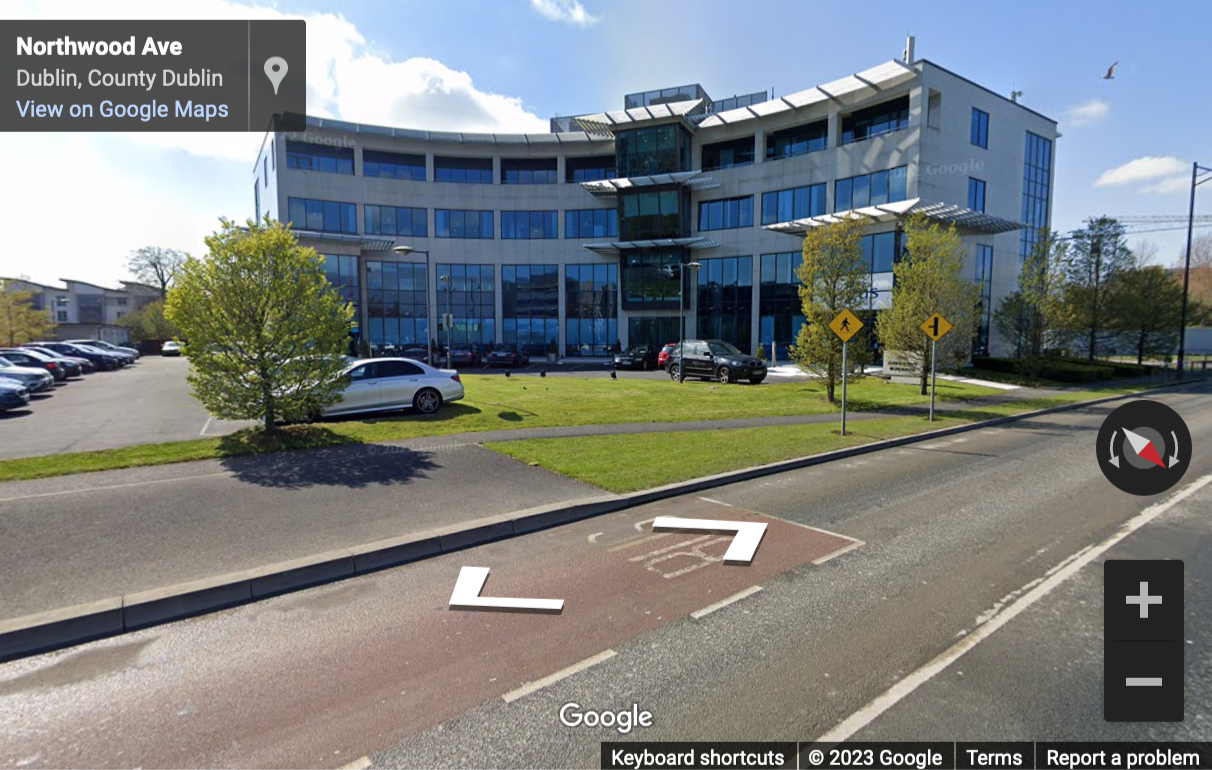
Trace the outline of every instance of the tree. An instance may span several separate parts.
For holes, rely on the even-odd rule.
[[[1041,229],[1032,251],[1023,264],[1019,274],[1017,290],[1004,298],[993,316],[993,322],[1000,334],[1014,345],[1015,357],[1019,359],[1020,373],[1032,378],[1036,377],[1043,358],[1046,344],[1058,333],[1059,321],[1063,318],[1060,292],[1063,282],[1061,270],[1064,260],[1065,243],[1059,240],[1049,231]]]
[[[1110,304],[1113,309],[1112,325],[1119,330],[1119,338],[1137,354],[1137,363],[1141,364],[1147,355],[1168,355],[1175,349],[1178,339],[1178,330],[1181,318],[1182,282],[1169,270],[1160,266],[1150,265],[1120,272],[1108,287]]]
[[[855,217],[810,230],[803,241],[803,260],[796,272],[800,282],[799,290],[805,322],[798,331],[796,343],[790,350],[790,356],[801,368],[825,379],[827,400],[835,402],[835,391],[842,374],[842,349],[840,340],[828,325],[842,309],[858,306],[869,288],[869,264],[863,253],[861,240],[864,232],[864,220]]]
[[[0,280],[0,343],[9,346],[13,346],[51,336],[55,326],[49,311],[36,309],[33,303],[37,292],[29,291],[11,290]]]
[[[157,300],[136,311],[128,313],[118,320],[118,324],[130,330],[132,339],[136,342],[151,340],[168,340],[179,336],[179,329],[165,317],[165,301]]]
[[[1067,327],[1084,339],[1087,360],[1093,362],[1097,355],[1118,332],[1112,325],[1114,310],[1108,288],[1120,272],[1135,268],[1136,261],[1126,243],[1123,227],[1115,220],[1106,216],[1088,220],[1085,228],[1071,233],[1064,266],[1065,280],[1065,305],[1068,317]]]
[[[880,342],[886,351],[920,351],[923,365],[920,375],[921,394],[926,396],[932,349],[931,342],[920,326],[935,312],[942,314],[955,328],[936,344],[939,362],[959,364],[966,361],[970,353],[980,288],[964,275],[965,249],[954,226],[944,228],[919,215],[913,215],[906,222],[906,254],[894,266],[894,284],[891,308],[880,314],[877,321],[877,331]]]
[[[224,219],[220,230],[205,239],[210,253],[205,260],[188,258],[167,301],[166,316],[188,341],[186,354],[192,364],[189,379],[195,395],[214,416],[226,419],[261,419],[267,432],[274,430],[276,420],[303,420],[339,398],[343,385],[340,379],[353,309],[325,277],[324,260],[313,249],[301,247],[288,227],[267,217],[259,223],[249,220],[246,229]]]
[[[177,250],[151,246],[146,246],[132,252],[128,261],[128,269],[142,282],[160,289],[162,298],[166,298],[170,287],[188,258],[188,254]]]

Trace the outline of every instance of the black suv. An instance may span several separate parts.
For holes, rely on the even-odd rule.
[[[730,343],[719,340],[687,340],[682,344],[678,344],[670,354],[667,370],[673,380],[679,379],[679,369],[685,364],[685,378],[698,377],[705,380],[716,379],[723,383],[733,383],[745,379],[754,384],[759,384],[765,379],[767,372],[765,364],[756,357],[743,353]]]

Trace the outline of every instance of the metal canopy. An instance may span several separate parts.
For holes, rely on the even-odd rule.
[[[867,207],[829,214],[767,225],[762,229],[802,237],[811,229],[855,217],[866,219],[874,223],[884,223],[898,221],[912,214],[920,214],[931,220],[944,224],[953,224],[961,231],[991,234],[1005,233],[1021,229],[1024,225],[960,206],[916,198],[904,201]]]
[[[293,232],[300,238],[359,246],[362,251],[388,251],[394,246],[395,242],[393,238],[380,238],[350,234],[342,234],[308,230],[294,230]]]
[[[588,192],[598,198],[614,198],[620,191],[634,188],[673,184],[686,186],[695,191],[717,188],[721,186],[719,182],[699,171],[688,171],[654,175],[582,182],[581,186]]]
[[[642,249],[683,247],[693,250],[717,248],[721,245],[718,242],[705,237],[692,237],[634,241],[606,242],[589,243],[584,245],[585,248],[596,253],[606,255],[613,255],[627,249]]]

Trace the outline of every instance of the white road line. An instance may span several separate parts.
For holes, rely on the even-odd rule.
[[[605,533],[602,532],[598,532],[588,536],[588,542],[592,544],[596,544],[596,539]]]
[[[865,544],[865,542],[849,536],[817,527],[805,524],[788,519],[780,519],[778,520],[820,533],[843,539],[855,543]],[[769,517],[773,519],[778,517]]]
[[[865,545],[863,541],[855,540],[848,545],[842,548],[817,559],[812,561],[811,564],[819,566],[835,558]]]
[[[206,431],[210,424],[213,418],[212,417],[208,417],[198,435],[201,437],[205,435]]]
[[[152,480],[105,486],[91,487],[73,490],[69,490],[14,496],[0,499],[0,503],[29,499],[74,494],[78,494],[127,488],[149,485],[168,483],[231,475],[228,471],[180,477],[168,479]]]
[[[365,770],[373,764],[368,756],[365,756],[341,767],[340,770]]]
[[[897,683],[828,732],[815,740],[821,742],[841,742],[849,739],[918,688],[940,673],[986,638],[1124,539],[1160,515],[1212,482],[1212,473],[1193,482],[1171,497],[1150,506],[1125,524],[1113,535],[1087,551],[1050,576],[950,648]]]
[[[526,684],[521,687],[506,693],[502,695],[502,699],[508,704],[550,685],[612,658],[617,654],[614,650],[609,649],[600,653],[540,679]]]
[[[733,505],[728,503],[710,498],[700,496],[699,499],[708,502],[728,507],[734,507]]]
[[[762,586],[753,586],[736,594],[702,608],[691,613],[690,617],[697,620],[715,611],[761,591]]]

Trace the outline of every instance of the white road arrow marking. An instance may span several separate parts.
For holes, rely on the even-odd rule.
[[[496,609],[526,611],[561,612],[564,600],[516,598],[488,598],[479,596],[489,574],[490,568],[470,567],[462,567],[449,603],[451,609]]]
[[[1180,460],[1177,455],[1178,449],[1178,444],[1176,432],[1172,430],[1172,438],[1174,442],[1174,452],[1171,453],[1170,462],[1168,467],[1172,467],[1181,461]]]
[[[1110,452],[1111,454],[1110,463],[1119,469],[1120,466],[1120,458],[1115,453],[1115,439],[1118,433],[1118,430],[1113,430],[1113,432],[1110,443]]]
[[[766,523],[687,519],[672,517],[659,517],[654,520],[653,530],[664,529],[685,529],[714,531],[723,530],[733,530],[737,532],[724,556],[725,562],[734,562],[747,563],[752,561],[766,529]]]

